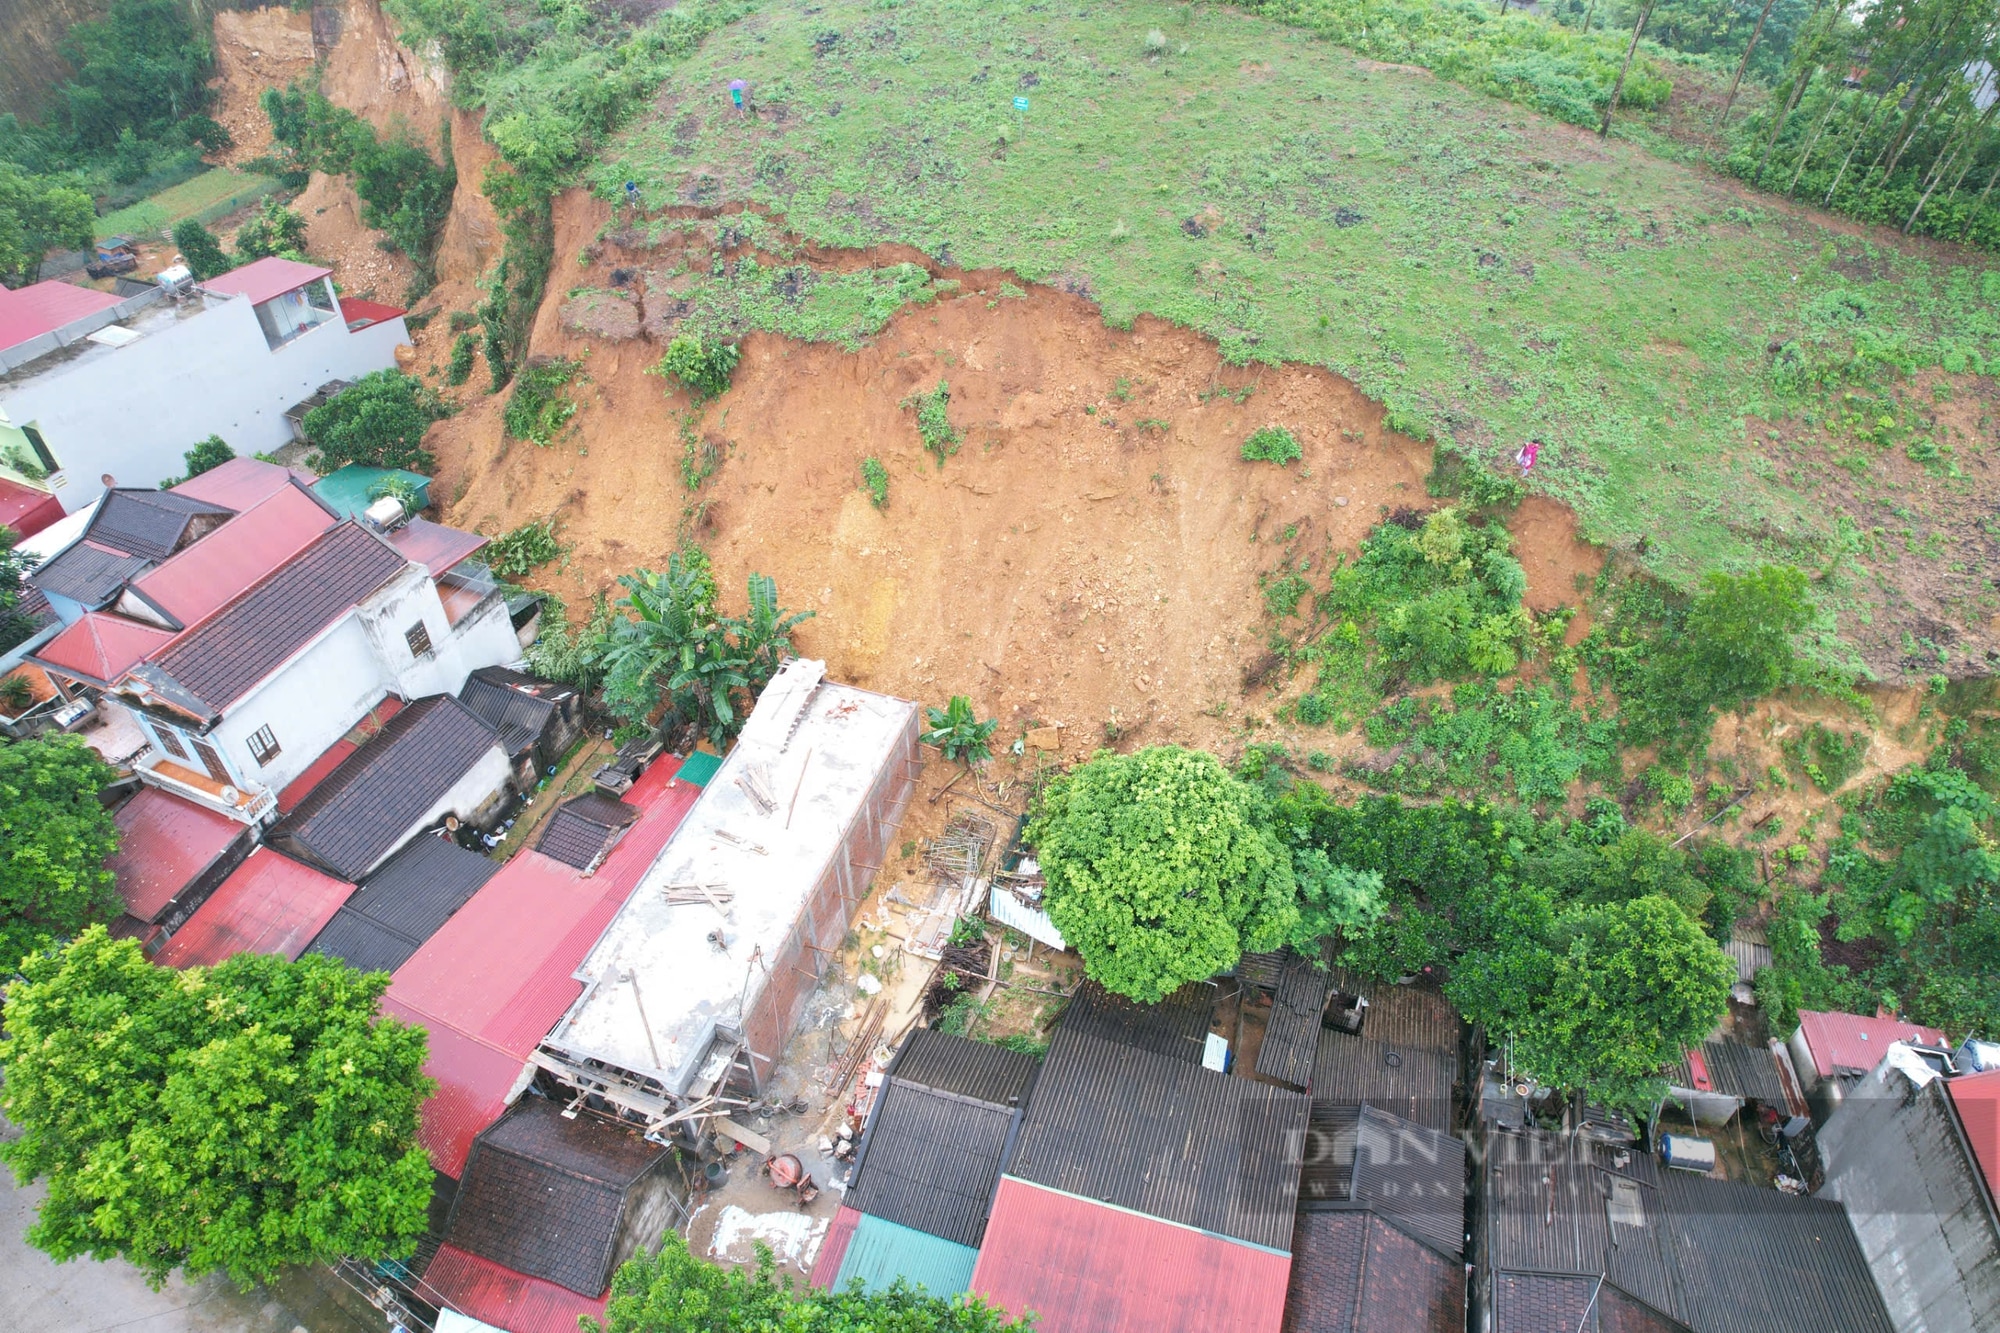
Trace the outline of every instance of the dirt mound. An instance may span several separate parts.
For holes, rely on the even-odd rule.
[[[360,202],[347,180],[314,172],[306,189],[289,206],[307,221],[306,253],[335,269],[336,280],[344,294],[400,305],[414,270],[408,258],[397,251],[382,249],[383,234],[365,226],[360,219]]]
[[[394,23],[382,11],[379,0],[347,0],[339,27],[339,38],[329,55],[322,77],[322,90],[330,100],[363,116],[379,131],[389,131],[404,122],[429,145],[435,145],[438,128],[450,113],[447,74],[399,43]]]
[[[209,114],[229,131],[234,145],[215,160],[234,166],[270,151],[272,129],[259,101],[264,88],[285,86],[314,72],[314,55],[311,14],[281,7],[245,11],[225,10],[216,13],[212,30],[216,72],[209,85],[215,94]]]

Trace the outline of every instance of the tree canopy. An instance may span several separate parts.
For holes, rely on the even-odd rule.
[[[585,1327],[596,1333],[814,1333],[996,1333],[1028,1327],[970,1297],[962,1303],[922,1293],[900,1281],[888,1292],[798,1290],[776,1281],[769,1251],[762,1251],[755,1272],[722,1269],[693,1256],[681,1235],[669,1230],[659,1255],[639,1255],[619,1267],[603,1320],[586,1318]]]
[[[117,774],[77,737],[51,735],[0,745],[0,977],[4,977],[26,953],[54,939],[71,936],[93,920],[108,920],[120,905],[113,878],[104,863],[119,845],[116,826],[99,801],[99,793]]]
[[[96,211],[90,194],[66,177],[32,174],[11,163],[0,159],[0,278],[17,277],[32,281],[45,252],[58,246],[80,248],[91,244]]]
[[[1260,793],[1228,772],[1213,755],[1173,746],[1156,746],[1127,755],[1104,752],[1048,785],[1026,833],[1046,878],[1048,915],[1083,958],[1087,974],[1114,992],[1152,1003],[1186,983],[1230,969],[1243,952],[1274,949],[1291,937],[1299,922],[1291,855],[1268,825]]]
[[[443,403],[429,387],[395,369],[386,369],[365,375],[342,393],[308,412],[303,422],[306,436],[317,452],[310,461],[317,471],[328,472],[351,463],[429,473],[436,459],[422,446],[428,426],[448,413]]]
[[[184,119],[203,111],[209,96],[206,82],[213,56],[209,44],[196,29],[190,8],[173,0],[113,0],[108,14],[101,21],[78,23],[70,29],[62,48],[75,73],[59,90],[69,128],[78,143],[87,148],[111,148],[127,130],[140,138],[164,138]]]
[[[425,1228],[433,1171],[416,1138],[418,1108],[434,1084],[421,1073],[427,1047],[423,1030],[377,1017],[377,1002],[389,980],[313,954],[295,962],[243,953],[212,969],[171,970],[150,964],[134,941],[114,941],[96,925],[65,948],[31,955],[7,996],[7,1037],[0,1044],[0,1108],[23,1132],[0,1153],[22,1181],[47,1180],[48,1193],[27,1239],[59,1261],[79,1256],[127,1258],[157,1286],[176,1268],[194,1277],[219,1269],[242,1287],[271,1279],[286,1265],[356,1256],[386,1258],[408,1255]]]

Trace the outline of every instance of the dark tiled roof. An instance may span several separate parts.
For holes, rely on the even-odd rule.
[[[493,730],[448,695],[435,695],[411,703],[307,795],[268,835],[352,881],[371,871],[497,743]]]
[[[394,971],[431,937],[464,903],[500,869],[500,864],[438,837],[418,837],[381,866],[344,905],[306,951],[338,958],[363,971]]]
[[[1772,1051],[1766,1046],[1711,1040],[1703,1042],[1700,1051],[1709,1078],[1710,1090],[1723,1095],[1752,1099],[1780,1106],[1785,1104],[1785,1091]],[[1697,1088],[1688,1060],[1682,1060],[1675,1077],[1676,1086]]]
[[[668,1150],[645,1141],[640,1135],[584,1113],[565,1121],[557,1104],[532,1095],[479,1137],[472,1151],[452,1209],[446,1242],[516,1271],[594,1298],[608,1285],[629,1189],[666,1158]]]
[[[1373,981],[1338,966],[1329,972],[1335,990],[1344,995],[1364,997],[1370,1002],[1362,1034],[1402,1047],[1457,1052],[1460,1040],[1460,1023],[1457,1015],[1440,992],[1423,987]]]
[[[1450,1130],[1456,1057],[1451,1051],[1401,1046],[1373,1036],[1371,1017],[1361,1036],[1330,1028],[1320,1031],[1311,1084],[1311,1094],[1316,1103],[1350,1104],[1367,1103],[1436,1130]]]
[[[1370,1108],[1362,1109],[1357,1129],[1352,1174],[1351,1205],[1370,1208],[1393,1220],[1406,1231],[1450,1257],[1460,1258],[1465,1248],[1466,1150],[1458,1139]]]
[[[485,667],[472,672],[459,693],[460,702],[499,731],[510,758],[540,741],[558,709],[558,702],[572,693],[568,688],[499,667]]]
[[[845,1202],[860,1212],[974,1248],[980,1244],[1012,1127],[1020,1112],[890,1077],[883,1087],[881,1105],[872,1115],[855,1184],[847,1191]]]
[[[535,844],[536,850],[564,864],[580,870],[590,869],[615,843],[618,837],[640,814],[636,808],[617,799],[597,792],[589,792],[563,803],[551,816]]]
[[[1038,1065],[1033,1057],[986,1042],[975,1041],[930,1029],[918,1029],[912,1032],[898,1051],[888,1072],[899,1080],[1004,1107],[1024,1102],[1034,1082]]]
[[[1209,982],[1190,983],[1154,1005],[1144,1005],[1111,993],[1096,982],[1087,980],[1077,989],[1060,1021],[1063,1029],[1164,1055],[1198,1065],[1201,1061],[1213,1011],[1216,988]]]
[[[1322,1015],[1332,983],[1327,970],[1304,958],[1287,957],[1277,978],[1271,1011],[1254,1066],[1259,1075],[1302,1088],[1311,1083]]]
[[[1465,1326],[1466,1285],[1463,1266],[1416,1241],[1382,1218],[1358,1211],[1341,1213],[1318,1212],[1301,1215],[1295,1233],[1289,1295],[1283,1326],[1285,1333],[1462,1333]]]
[[[234,514],[232,510],[185,495],[154,490],[113,489],[106,492],[85,533],[90,540],[155,561],[163,561],[178,549],[192,524],[204,518],[218,521]]]
[[[401,554],[351,521],[330,529],[275,573],[246,592],[156,656],[156,665],[192,698],[218,712],[228,707],[327,627],[390,580],[407,564]]]
[[[97,610],[112,601],[127,582],[152,567],[153,562],[145,557],[102,548],[81,540],[34,569],[28,579],[45,593],[63,596]]]
[[[1289,1248],[1310,1101],[1304,1096],[1091,1035],[1059,1027],[1030,1100],[1009,1174],[1065,1192],[1282,1251]]]

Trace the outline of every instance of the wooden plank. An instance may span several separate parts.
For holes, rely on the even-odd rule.
[[[771,1154],[772,1146],[769,1139],[725,1117],[717,1116],[713,1123],[715,1131],[767,1157]]]

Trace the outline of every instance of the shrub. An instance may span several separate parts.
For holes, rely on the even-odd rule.
[[[424,507],[419,486],[407,476],[399,473],[392,473],[382,477],[370,486],[367,494],[371,501],[394,497],[405,515],[414,515]]]
[[[436,462],[421,442],[429,426],[447,414],[445,406],[429,388],[398,370],[374,371],[305,416],[304,431],[315,452],[309,461],[314,470],[325,473],[351,463],[429,473]]]
[[[477,344],[473,334],[468,331],[461,331],[454,340],[447,368],[446,378],[447,384],[454,387],[462,385],[468,380],[472,369]]]
[[[1432,470],[1426,477],[1426,490],[1433,497],[1458,500],[1471,509],[1512,509],[1526,496],[1526,488],[1520,478],[1495,472],[1477,461],[1446,446],[1439,445],[1435,450]]]
[[[192,217],[175,225],[172,231],[172,239],[182,258],[196,280],[204,281],[228,271],[231,265],[221,246],[210,230]]]
[[[522,368],[503,414],[503,427],[509,437],[527,440],[539,446],[547,447],[576,413],[577,405],[567,392],[567,387],[580,372],[580,363],[566,358],[534,358]]]
[[[997,720],[978,721],[966,696],[954,695],[944,708],[925,709],[927,728],[920,736],[921,742],[938,748],[947,760],[968,765],[985,761],[991,758],[989,739],[998,725]]]
[[[948,457],[956,452],[963,436],[951,424],[948,412],[950,394],[947,381],[941,379],[933,391],[905,399],[901,405],[906,410],[915,409],[919,435],[925,448],[933,454],[941,468]]]
[[[273,198],[267,197],[256,214],[239,228],[235,238],[236,262],[241,263],[272,255],[301,256],[305,247],[307,226],[305,220]]]
[[[885,509],[889,496],[889,474],[879,459],[869,455],[861,462],[861,474],[863,487],[868,493],[872,504],[878,509]]]
[[[544,565],[563,556],[569,548],[558,542],[556,520],[553,515],[547,518],[528,522],[494,539],[487,548],[486,555],[490,568],[501,577],[512,579],[523,577]]]
[[[1252,433],[1245,441],[1241,449],[1241,458],[1246,461],[1265,461],[1285,466],[1302,458],[1302,449],[1295,436],[1285,427],[1267,426]]]
[[[696,336],[683,334],[674,338],[653,371],[682,385],[697,402],[718,396],[727,390],[740,359],[740,347],[734,344],[706,341]]]
[[[235,458],[235,453],[220,436],[213,435],[197,443],[183,454],[188,477],[193,477],[209,471]]]

